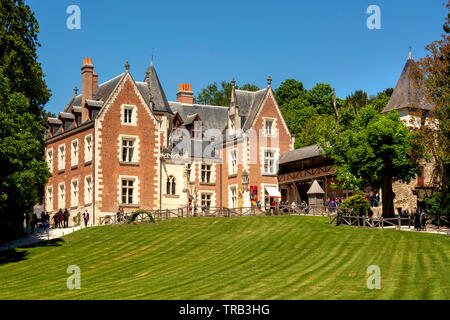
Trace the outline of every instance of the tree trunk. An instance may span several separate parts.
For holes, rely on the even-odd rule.
[[[383,176],[382,179],[382,207],[383,211],[382,214],[383,218],[390,218],[394,217],[393,195],[392,186],[392,178],[389,176]]]

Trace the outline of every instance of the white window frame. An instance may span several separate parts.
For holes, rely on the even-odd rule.
[[[53,152],[53,148],[48,148],[46,154],[46,160],[50,173],[53,173],[53,156],[54,158]]]
[[[277,148],[268,148],[265,147],[261,148],[261,174],[264,175],[276,175],[278,170],[279,153],[279,149]],[[271,165],[272,170],[268,172],[267,170],[266,172],[266,152],[270,152],[273,153],[273,157],[269,159],[272,160],[272,167]]]
[[[123,104],[121,107],[121,121],[122,125],[136,126],[137,124],[137,107],[134,105],[129,105]],[[130,121],[127,120],[125,116],[125,111],[127,110],[131,110],[131,119],[129,119]]]
[[[53,198],[54,200],[53,186],[47,186],[46,193],[46,211],[52,212],[53,210]]]
[[[84,183],[84,204],[87,205],[92,203],[93,187],[92,179],[92,175],[87,175],[89,176],[85,176]],[[90,181],[90,183],[87,182]],[[89,189],[90,186],[90,191]]]
[[[139,136],[121,135],[119,137],[119,162],[121,163],[125,163],[138,164],[139,162]],[[128,152],[127,152],[125,161],[123,160],[123,156],[124,140],[131,141],[133,141],[133,152],[131,160],[129,160],[129,146],[126,148],[128,148]]]
[[[76,139],[71,142],[71,167],[78,166],[79,158],[79,143],[78,139]],[[75,146],[77,147],[74,147]]]
[[[66,196],[65,198],[66,193],[65,182],[62,182],[58,184],[58,208],[61,209],[65,209],[66,207]],[[63,188],[63,193],[61,193],[61,185]]]
[[[264,117],[263,120],[263,128],[264,136],[267,137],[275,137],[277,134],[277,128],[276,123],[277,125],[277,119],[275,118],[268,118]],[[270,130],[270,132],[267,131],[267,124],[270,123],[271,123]]]
[[[93,149],[93,138],[92,134],[88,134],[90,135],[86,135],[84,139],[84,159],[85,163],[92,161]],[[90,141],[90,143],[87,142]]]
[[[177,182],[175,176],[173,175],[169,175],[166,180],[166,187],[165,189],[166,195],[175,195],[177,194],[177,190],[176,185],[177,187]],[[167,192],[168,191],[170,192]]]
[[[71,197],[70,199],[71,207],[78,207],[79,203],[79,183],[78,179],[74,179],[72,180],[71,181]],[[74,183],[76,183],[76,188],[74,188]]]
[[[238,196],[238,185],[236,184],[232,185],[231,184],[228,188],[229,200],[229,204],[230,208],[237,208],[239,199]]]
[[[65,170],[66,158],[66,148],[65,144],[62,144],[58,146],[58,171]]]
[[[238,165],[237,162],[237,149],[235,148],[233,149],[228,150],[227,158],[228,162],[228,173],[229,175],[233,175],[237,174]]]
[[[139,202],[139,193],[138,195],[139,189],[139,181],[137,177],[133,176],[119,176],[119,203],[122,205],[137,205]],[[133,187],[132,185],[133,190],[132,195],[132,202],[123,202],[123,196],[122,192],[123,186],[123,182],[124,180],[129,181],[133,181]],[[127,193],[126,197],[129,198],[129,194]],[[127,189],[129,189],[129,186],[127,186]]]
[[[212,182],[212,178],[213,172],[212,174],[213,169],[213,165],[209,163],[202,163],[200,169],[201,167],[200,174],[200,181],[203,183],[210,183]],[[208,172],[209,174],[209,178],[207,178],[208,176]],[[205,175],[204,173],[205,171]]]
[[[209,205],[204,207],[207,209],[205,210],[209,210],[212,206],[213,202],[213,193],[211,192],[201,192],[200,195],[200,204],[202,209],[204,206],[204,202],[206,201],[209,202]],[[209,197],[209,199],[204,199],[204,197]]]

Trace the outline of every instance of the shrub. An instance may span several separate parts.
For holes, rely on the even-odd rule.
[[[74,226],[80,226],[81,222],[81,213],[79,212],[72,218],[73,220]]]
[[[356,194],[343,201],[341,206],[340,209],[346,209],[344,208],[351,209],[348,211],[351,211],[351,215],[363,216],[367,214],[367,213],[370,208],[370,204],[367,200],[364,194],[365,193],[360,192]]]
[[[143,214],[147,215],[150,221],[154,223],[155,221],[151,213],[147,210],[140,209],[131,213],[128,223],[134,222],[139,214]]]

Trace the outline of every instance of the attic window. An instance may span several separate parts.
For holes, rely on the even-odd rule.
[[[173,136],[171,136],[175,139],[177,139],[182,137],[182,123],[177,119],[174,124],[173,132]]]
[[[194,124],[192,134],[192,138],[195,139],[202,139],[202,122],[200,121],[195,121]]]

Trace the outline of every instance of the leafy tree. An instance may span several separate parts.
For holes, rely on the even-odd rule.
[[[355,114],[358,114],[360,109],[364,107],[368,104],[368,98],[367,93],[361,90],[358,90],[347,96],[346,100],[346,104],[347,106],[351,106],[353,109]]]
[[[295,148],[299,148],[315,144],[326,141],[331,133],[335,128],[336,124],[333,115],[317,115],[312,117],[306,121],[302,129],[296,137],[295,144]]]
[[[195,103],[210,105],[225,106],[229,106],[230,102],[232,86],[231,82],[222,81],[219,88],[216,82],[208,85],[207,87],[202,89],[194,100]],[[244,84],[241,88],[241,90],[252,91],[257,91],[260,89],[256,85],[250,84]],[[236,90],[240,87],[236,85]]]
[[[424,125],[418,130],[423,134],[428,153],[433,156],[435,168],[434,173],[437,184],[437,188],[436,192],[426,203],[429,210],[443,214],[449,214],[450,202],[450,194],[449,190],[450,182],[450,1],[445,5],[449,11],[445,20],[443,27],[444,33],[441,37],[441,40],[437,40],[426,46],[428,52],[427,56],[419,60],[413,67],[413,76],[415,85],[423,90],[427,98],[434,103],[435,107],[430,114],[429,121],[432,125]]]
[[[416,132],[411,132],[400,119],[399,114],[395,111],[391,111],[385,116],[377,112],[374,107],[368,106],[361,109],[354,119],[350,128],[340,126],[328,136],[327,142],[323,141],[320,144],[328,156],[333,159],[337,178],[341,186],[345,189],[361,190],[368,186],[382,189],[383,217],[394,217],[392,183],[396,181],[409,182],[415,175],[418,168],[419,152],[422,148]]]
[[[275,91],[276,98],[280,108],[285,105],[296,99],[302,98],[306,98],[306,91],[303,86],[302,82],[300,82],[294,79],[288,79],[283,81],[279,87]]]
[[[37,61],[36,49],[39,45],[37,41],[39,26],[30,8],[24,4],[22,0],[0,0],[0,19],[1,23],[0,34],[0,165],[2,169],[0,175],[0,242],[20,235],[23,231],[23,219],[24,213],[30,212],[33,206],[41,201],[44,187],[49,173],[44,158],[44,105],[50,97],[50,92],[46,86],[41,66]]]
[[[393,92],[393,88],[388,88],[383,91],[378,93],[373,99],[369,99],[369,104],[370,104],[375,107],[375,109],[379,112],[380,112],[385,108],[388,103]]]
[[[311,88],[308,92],[308,98],[310,102],[317,110],[318,114],[333,114],[332,99],[332,87],[328,84],[324,84],[320,83]]]

